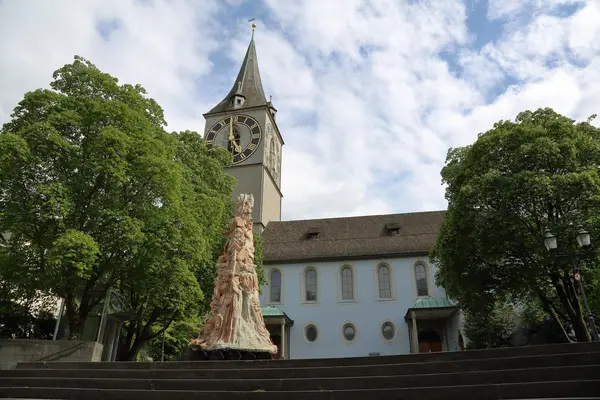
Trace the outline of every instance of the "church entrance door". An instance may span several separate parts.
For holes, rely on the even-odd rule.
[[[418,334],[419,346],[419,353],[436,352],[442,352],[442,342],[440,337],[438,333],[434,331],[422,331]]]
[[[280,359],[281,357],[281,352],[282,348],[281,343],[281,336],[278,334],[271,334],[271,339],[274,345],[276,345],[278,350],[277,354],[276,354],[272,357],[275,359]]]

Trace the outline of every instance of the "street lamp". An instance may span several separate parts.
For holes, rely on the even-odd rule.
[[[600,338],[596,326],[592,312],[587,301],[587,299],[579,270],[578,259],[579,254],[575,253],[570,253],[566,254],[552,254],[562,258],[566,257],[570,259],[573,267],[573,279],[577,282],[582,295],[584,305],[588,312],[588,324],[589,324],[593,340],[597,342],[600,341]],[[577,242],[580,248],[587,248],[591,243],[590,233],[581,228],[576,237]],[[547,230],[544,239],[544,244],[547,250],[551,253],[558,248],[557,238]]]

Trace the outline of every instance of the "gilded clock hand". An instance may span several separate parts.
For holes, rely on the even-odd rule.
[[[233,117],[234,116],[230,117],[230,126],[229,137],[228,137],[234,148],[238,153],[241,153],[241,146],[236,143],[234,134],[233,133]]]

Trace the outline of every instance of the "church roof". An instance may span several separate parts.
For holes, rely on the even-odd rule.
[[[400,256],[427,254],[434,246],[444,218],[444,211],[432,211],[427,212],[336,218],[289,221],[270,221],[263,233],[263,252],[264,262],[268,264],[287,262],[323,261],[333,259],[349,259]]]
[[[266,99],[261,80],[258,65],[256,49],[253,35],[250,42],[239,72],[233,86],[225,98],[206,114],[211,114],[223,112],[234,109],[232,104],[231,106],[230,99],[235,95],[240,94],[246,97],[242,108],[247,108],[259,106],[265,106],[270,105]]]

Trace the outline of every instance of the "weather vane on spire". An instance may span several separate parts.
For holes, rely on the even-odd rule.
[[[255,24],[257,23],[252,23],[252,37],[254,37],[254,32],[257,25]],[[248,19],[248,22],[252,22],[255,21],[256,18],[255,17]]]

